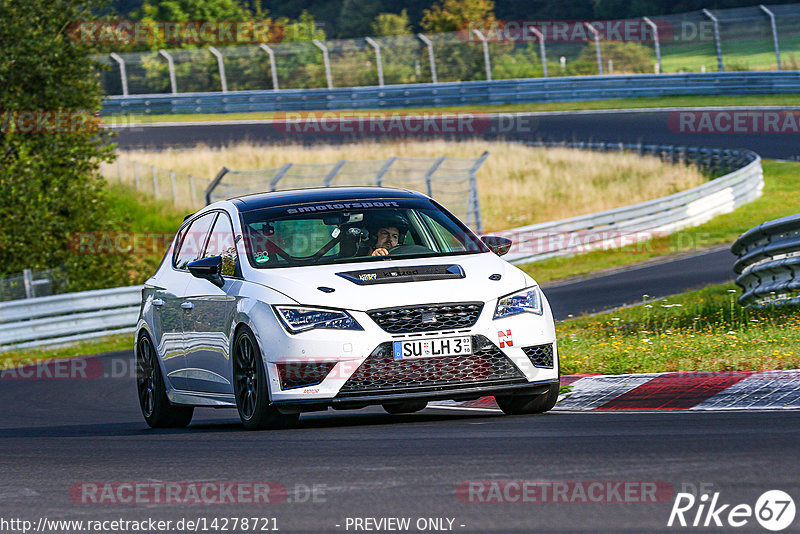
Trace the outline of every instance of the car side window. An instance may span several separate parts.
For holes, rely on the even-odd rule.
[[[238,257],[235,244],[232,225],[228,216],[224,214],[220,214],[211,232],[203,257],[222,256],[222,266],[221,275],[233,277],[238,275],[237,262],[238,264]]]
[[[210,228],[218,214],[216,212],[212,212],[201,217],[192,222],[188,228],[183,234],[181,240],[180,247],[175,257],[174,267],[181,270],[188,270],[187,265],[191,262],[202,257],[202,253],[206,240]]]

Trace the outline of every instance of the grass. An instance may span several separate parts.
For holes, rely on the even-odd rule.
[[[800,106],[800,94],[736,96],[670,96],[650,98],[639,98],[561,102],[489,105],[477,106],[472,105],[460,106],[426,107],[380,110],[344,110],[333,112],[322,110],[327,113],[341,114],[347,116],[365,116],[376,113],[398,115],[465,113],[543,112],[584,110],[635,109],[672,107],[737,106]],[[254,120],[267,120],[284,116],[286,112],[240,112],[211,114],[206,113],[190,114],[132,115],[124,118],[116,117],[105,117],[108,123],[131,126],[142,123],[171,122]]]
[[[765,185],[762,197],[730,213],[718,216],[704,224],[683,230],[667,236],[662,236],[640,244],[616,250],[599,251],[568,257],[553,258],[520,266],[527,272],[536,278],[539,283],[586,275],[605,269],[619,268],[645,261],[677,254],[704,250],[715,245],[730,244],[741,234],[763,222],[796,213],[800,202],[800,163],[765,160],[763,164]]]
[[[734,284],[725,284],[654,301],[643,300],[642,304],[613,312],[567,320],[556,325],[562,374],[612,374],[681,371],[716,371],[794,369],[800,367],[800,318],[793,307],[779,307],[756,310],[744,309],[734,301],[739,292]]]
[[[201,147],[188,150],[134,151],[122,153],[123,157],[163,168],[172,168],[184,174],[212,176],[223,166],[239,170],[277,167],[289,163],[331,163],[342,159],[357,160],[374,160],[396,156],[433,158],[443,155],[459,158],[475,158],[488,148],[490,155],[477,175],[485,231],[495,231],[610,209],[671,194],[700,184],[706,179],[695,168],[663,163],[657,158],[626,154],[602,153],[562,148],[534,148],[516,144],[471,141],[457,142],[437,141],[423,142],[400,142],[368,143],[339,146],[272,146],[241,144],[220,148]]]
[[[120,334],[76,342],[65,346],[53,348],[54,347],[32,348],[11,350],[0,353],[0,376],[3,371],[44,361],[99,354],[127,350],[132,352],[133,344],[133,333],[129,334]]]

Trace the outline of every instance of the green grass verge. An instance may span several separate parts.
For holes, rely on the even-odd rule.
[[[53,348],[32,348],[13,350],[0,353],[0,372],[17,367],[43,361],[100,354],[110,352],[133,350],[133,333],[128,334],[121,334],[81,341],[65,346]]]
[[[795,213],[800,205],[800,163],[763,160],[765,184],[764,192],[760,198],[727,214],[716,217],[704,224],[634,245],[614,250],[597,251],[573,256],[553,258],[519,266],[541,283],[586,275],[608,269],[620,268],[642,262],[671,256],[680,253],[684,254],[701,251],[713,245],[731,244],[741,234],[753,227],[766,221]]]
[[[709,371],[793,369],[800,367],[800,319],[794,307],[780,307],[758,310],[744,309],[734,301],[739,292],[734,284],[725,284],[649,302],[603,314],[566,320],[556,325],[562,374],[608,374],[704,370]]]
[[[405,115],[422,114],[462,113],[466,111],[474,113],[531,112],[620,109],[634,109],[668,107],[737,106],[793,106],[800,105],[800,95],[790,94],[784,95],[734,96],[725,97],[713,96],[672,96],[653,98],[644,98],[565,102],[515,104],[503,105],[428,107],[378,110],[382,113]],[[285,115],[285,112],[241,112],[243,113],[140,115],[133,115],[124,122],[133,126],[138,123],[169,122],[252,120],[266,120]],[[337,110],[329,113],[353,115],[367,115],[378,112],[374,110]]]

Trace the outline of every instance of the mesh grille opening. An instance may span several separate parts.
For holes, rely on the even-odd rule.
[[[523,347],[522,349],[533,365],[539,368],[553,368],[554,363],[553,352],[553,344],[546,344],[537,346]]]
[[[277,364],[278,374],[282,390],[284,390],[320,384],[327,376],[336,364],[329,362],[299,362],[297,363],[285,363]]]
[[[369,311],[368,315],[385,331],[394,334],[403,333],[423,332],[441,330],[469,328],[475,324],[482,309],[484,303],[452,303],[445,304],[414,306],[382,309]]]

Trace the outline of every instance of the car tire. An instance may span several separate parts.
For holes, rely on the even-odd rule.
[[[243,425],[247,430],[258,430],[288,428],[296,424],[299,418],[299,413],[286,414],[282,413],[275,407],[270,405],[267,375],[258,345],[252,332],[247,328],[242,328],[234,338],[233,351],[233,367],[234,393],[238,412]]]
[[[536,414],[546,412],[552,409],[556,403],[558,399],[560,384],[558,383],[551,384],[545,392],[537,395],[496,396],[495,399],[498,405],[503,412],[508,415]]]
[[[153,343],[147,334],[141,334],[136,348],[136,376],[139,404],[146,422],[151,428],[180,428],[188,426],[192,419],[194,407],[189,406],[178,406],[171,404],[166,394],[166,387]]]
[[[383,404],[382,406],[385,411],[390,414],[397,414],[412,413],[420,411],[427,407],[427,401],[408,401],[404,402]]]

